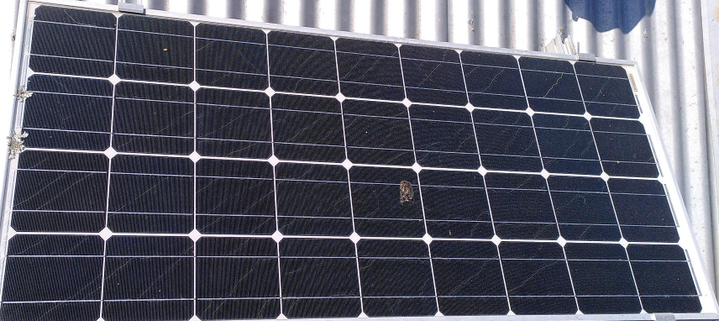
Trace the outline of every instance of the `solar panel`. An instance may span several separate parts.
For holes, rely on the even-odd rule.
[[[650,314],[673,313],[676,318],[718,318],[716,301],[701,265],[684,210],[656,132],[646,96],[629,81],[637,71],[628,63],[575,61],[571,57],[395,39],[250,23],[201,21],[195,16],[168,18],[155,11],[146,16],[112,12],[113,7],[88,9],[34,4],[30,6],[20,80],[28,94],[17,100],[18,119],[5,204],[0,318],[4,320],[196,320],[389,318],[450,319],[454,316],[486,316],[513,319],[650,319]]]

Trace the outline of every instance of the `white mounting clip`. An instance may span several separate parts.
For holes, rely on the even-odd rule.
[[[654,315],[656,321],[676,321],[674,314],[670,313],[655,313]]]
[[[593,54],[585,53],[580,53],[579,47],[579,43],[576,44],[576,47],[570,35],[563,38],[563,34],[560,33],[546,45],[542,48],[544,52],[555,53],[570,55],[575,56],[578,61],[596,62],[596,58]]]
[[[543,52],[554,53],[569,55],[576,55],[577,51],[572,40],[571,36],[567,35],[565,38],[560,32],[556,37],[543,47]]]
[[[127,0],[123,0],[123,1],[118,2],[118,11],[122,12],[129,13],[144,15],[146,10],[144,6],[145,5],[143,5],[139,3],[132,3],[124,2]]]
[[[581,61],[592,62],[592,63],[596,62],[596,56],[592,54],[586,53],[579,53],[576,55],[578,60]]]
[[[580,43],[577,43],[575,55],[578,61],[582,61],[595,63],[596,61],[596,56],[592,54],[588,53],[580,53]]]

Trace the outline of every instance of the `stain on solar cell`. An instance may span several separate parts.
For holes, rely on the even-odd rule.
[[[15,93],[15,98],[19,101],[23,101],[28,98],[30,98],[33,94],[33,93],[26,90],[26,89],[22,87],[18,89],[16,95]]]
[[[28,137],[29,134],[26,132],[19,133],[13,132],[11,136],[8,137],[9,155],[9,159],[14,159],[19,154],[25,150],[24,139]]]
[[[408,181],[404,180],[400,182],[400,203],[407,203],[413,200],[414,194],[412,184]]]

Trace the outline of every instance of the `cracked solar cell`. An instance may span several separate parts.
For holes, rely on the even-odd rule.
[[[27,147],[33,147],[53,149],[65,149],[102,151],[110,147],[110,132],[112,107],[113,87],[109,81],[104,80],[46,75],[32,75],[27,81],[26,88],[31,91],[37,100],[27,102],[26,106],[28,123],[24,130],[28,132],[28,138],[24,140]]]
[[[107,192],[108,161],[104,155],[60,152],[26,151],[18,163],[17,179],[19,180],[15,188],[14,198],[12,228],[17,231],[27,232],[98,232],[104,228],[106,202],[104,198]]]
[[[644,127],[640,122],[631,120],[593,118],[591,122],[594,133],[597,149],[602,160],[604,171],[610,175],[656,178],[659,174],[655,161],[654,154]]]
[[[492,111],[477,109],[472,112],[479,152],[481,156],[482,166],[490,170],[507,170],[537,172],[542,171],[542,164],[531,117],[525,113],[497,111]]]
[[[500,263],[496,246],[490,242],[473,242],[465,244],[457,241],[439,241],[431,243],[432,260],[435,276],[438,302],[440,310],[446,315],[499,315],[506,314],[509,310],[507,298],[502,277],[502,268]]]
[[[357,317],[362,312],[360,300],[356,257],[354,244],[350,240],[308,239],[284,239],[279,243],[280,253],[280,264],[282,272],[283,308],[287,316],[291,318],[327,317]]]
[[[116,18],[110,13],[91,12],[64,8],[43,7],[36,10],[36,17],[33,27],[33,41],[29,66],[33,71],[83,76],[108,77],[114,73],[115,31]]]
[[[274,319],[280,314],[279,280],[278,267],[278,250],[277,245],[273,239],[225,237],[214,237],[212,238],[202,238],[196,242],[197,263],[196,267],[197,283],[197,315],[204,320],[241,319],[251,319],[255,318]]]
[[[410,166],[414,164],[415,158],[409,118],[407,109],[404,105],[397,103],[360,101],[360,100],[347,99],[342,103],[347,150],[347,158],[354,163],[396,165]]]
[[[272,168],[269,164],[258,162],[239,162],[223,160],[203,159],[197,162],[195,180],[196,187],[195,229],[204,234],[249,235],[271,235],[276,229],[273,172]]]
[[[263,93],[233,90],[201,88],[196,93],[196,103],[195,108],[197,115],[195,120],[196,136],[196,151],[201,155],[207,156],[267,159],[272,155],[272,145],[271,114],[269,106],[269,97]]]
[[[282,159],[308,161],[319,161],[340,163],[346,159],[343,135],[343,123],[340,103],[335,98],[325,98],[305,96],[282,95],[278,94],[272,97],[272,110],[274,149],[277,158]]]
[[[405,85],[406,96],[412,102],[445,104],[463,106],[467,104],[467,96],[459,56],[456,51],[445,49],[405,45],[400,47]]]
[[[405,98],[402,74],[399,57],[399,48],[393,44],[389,43],[372,42],[341,38],[336,41],[336,51],[340,85],[344,96],[351,97],[382,99],[400,101]]]
[[[443,171],[423,170],[420,175],[424,211],[428,234],[433,237],[443,238],[478,239],[490,239],[494,234],[490,211],[483,178],[479,173],[457,172],[448,173]]]
[[[285,235],[314,235],[337,236],[348,236],[353,233],[348,175],[345,168],[338,166],[330,166],[299,164],[279,164],[276,169],[277,203],[278,230]]]
[[[499,249],[502,260],[509,300],[513,310],[523,314],[574,314],[578,309],[574,298],[572,284],[562,247],[555,243],[540,243],[508,242],[500,244]]]
[[[270,72],[270,82],[273,90],[300,93],[334,95],[338,93],[337,76],[337,67],[334,50],[334,42],[328,37],[301,35],[285,32],[273,31],[268,34],[268,49]],[[293,60],[291,64],[285,63],[289,60]]]
[[[410,117],[412,121],[412,129],[417,162],[422,166],[426,167],[475,169],[479,167],[479,160],[472,122],[471,114],[464,108],[451,108],[426,105],[413,105],[410,109]]]
[[[551,176],[548,180],[549,188],[560,231],[563,237],[568,240],[619,241],[622,236],[620,232],[613,201],[606,183],[600,178]]]
[[[267,52],[265,34],[261,30],[205,24],[201,24],[196,27],[195,34],[195,75],[198,84],[216,87],[239,88],[265,90],[268,86]],[[217,59],[220,55],[224,59]],[[233,63],[225,63],[230,60]]]
[[[504,109],[525,110],[527,107],[527,103],[522,85],[522,81],[518,66],[517,60],[511,56],[498,54],[464,51],[461,54],[463,71],[467,88],[467,93],[471,104],[476,107],[482,107]]]
[[[641,311],[641,306],[635,286],[631,268],[624,248],[617,244],[604,244],[572,243],[565,246],[569,269],[577,296],[577,300],[580,310],[592,313],[637,313]],[[599,285],[594,281],[598,279],[603,280]]]
[[[173,154],[189,155],[194,150],[194,93],[188,87],[120,82],[115,89],[115,96],[113,132],[113,146],[115,150],[122,152]]]
[[[523,57],[519,61],[528,101],[531,108],[536,111],[576,114],[580,115],[585,113],[585,107],[584,107],[575,72],[571,63],[567,61],[563,61]]]
[[[602,173],[602,167],[599,161],[597,150],[589,122],[583,117],[563,116],[535,114],[533,118],[536,134],[545,170],[554,173],[585,174],[598,175]]]
[[[90,319],[98,317],[102,285],[103,257],[103,240],[97,236],[28,236],[15,237],[10,243],[6,259],[5,274],[7,278],[3,285],[3,307],[0,311],[3,319],[26,319],[50,317],[55,318],[73,318]],[[52,301],[68,301],[58,309],[58,304]],[[55,282],[62,279],[63,283]]]
[[[639,118],[640,114],[636,103],[631,85],[625,70],[619,66],[613,66],[589,63],[585,62],[577,62],[575,65],[577,76],[583,95],[587,111],[591,114],[597,116],[604,116],[628,118]]]

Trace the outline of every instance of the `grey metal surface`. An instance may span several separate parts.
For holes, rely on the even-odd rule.
[[[705,71],[707,83],[707,110],[708,144],[709,168],[714,170],[709,173],[710,182],[711,202],[713,210],[713,224],[712,229],[714,233],[715,258],[719,257],[719,163],[719,0],[702,0],[702,13],[703,17],[702,22],[705,59]],[[715,270],[717,265],[715,260]]]
[[[558,34],[571,35],[575,42],[580,42],[579,51],[600,57],[635,60],[647,87],[658,119],[661,135],[685,201],[709,278],[714,279],[719,253],[719,211],[717,207],[719,134],[716,98],[718,80],[717,33],[718,0],[419,0],[127,0],[143,4],[149,9],[302,26],[430,40],[528,50],[538,50]],[[91,0],[87,2],[116,4],[118,0]],[[712,63],[709,49],[713,47],[715,56]]]

